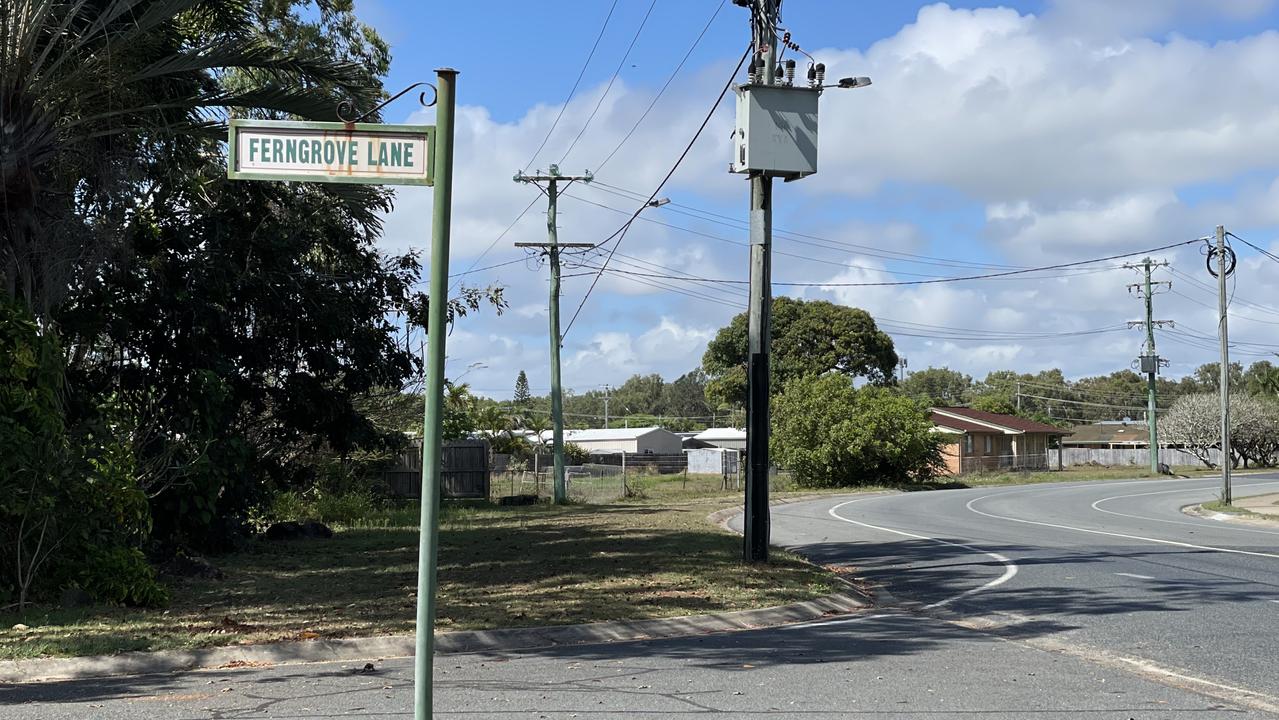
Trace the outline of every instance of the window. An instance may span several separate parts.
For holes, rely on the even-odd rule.
[[[985,454],[991,454],[993,451],[993,437],[987,434],[984,438],[984,450]]]
[[[974,440],[972,435],[966,433],[964,440],[964,453],[968,455],[973,454],[974,450]]]

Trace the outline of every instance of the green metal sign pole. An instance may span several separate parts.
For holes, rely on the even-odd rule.
[[[442,435],[442,405],[443,401],[449,248],[450,236],[456,69],[443,68],[436,70],[438,79],[431,257],[425,391],[425,424],[423,438],[423,456],[416,630],[414,720],[429,720],[433,714],[432,674],[434,638],[438,524]]]

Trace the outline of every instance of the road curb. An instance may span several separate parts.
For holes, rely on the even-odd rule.
[[[167,673],[204,669],[221,669],[348,660],[366,661],[413,656],[416,642],[412,634],[365,638],[298,641],[177,651],[133,652],[104,656],[0,661],[0,683],[19,683]],[[863,611],[870,606],[864,599],[848,593],[836,593],[821,598],[769,608],[691,616],[645,620],[613,621],[576,625],[447,632],[435,635],[437,655],[485,652],[493,653],[578,645],[641,641],[759,629],[806,622]]]
[[[1180,508],[1183,514],[1226,523],[1270,528],[1279,527],[1279,517],[1268,517],[1257,514],[1251,514],[1247,515],[1235,513],[1225,513],[1206,509],[1200,504],[1192,504]]]
[[[305,640],[184,650],[126,652],[113,655],[0,661],[0,683],[7,684],[170,673],[194,670],[222,669],[339,661],[367,661],[414,656],[415,640],[413,634],[361,638]],[[574,625],[443,632],[435,635],[435,650],[438,655],[486,652],[493,653],[578,645],[641,641],[751,630],[808,622],[858,612],[872,607],[868,599],[857,594],[857,587],[838,577],[850,590],[807,601],[760,609],[646,620],[623,620]],[[730,507],[711,514],[707,520],[732,533],[726,522],[743,510]],[[820,499],[829,495],[790,497],[773,504]]]

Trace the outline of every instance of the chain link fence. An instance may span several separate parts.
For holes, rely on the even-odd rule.
[[[612,502],[627,497],[675,497],[714,494],[743,489],[745,469],[738,451],[725,451],[724,461],[713,468],[699,466],[690,471],[688,454],[593,453],[584,464],[566,466],[565,473],[569,501],[591,504]],[[525,503],[552,498],[554,494],[553,458],[549,455],[538,455],[522,461],[505,458],[495,460],[492,490],[494,499],[510,496],[522,496]],[[779,479],[774,471],[770,476],[770,484],[783,485],[786,479]]]
[[[1055,469],[1056,453],[1044,453],[1009,455],[997,455],[966,457],[960,458],[960,474],[967,474],[1012,471],[1039,471]]]

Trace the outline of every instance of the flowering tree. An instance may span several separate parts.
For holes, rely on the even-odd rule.
[[[1219,396],[1210,392],[1181,396],[1159,420],[1160,437],[1170,446],[1176,446],[1192,454],[1208,467],[1217,467],[1212,458],[1212,450],[1220,450],[1220,433],[1221,417]],[[1236,395],[1230,399],[1230,433],[1232,466],[1242,463],[1270,465],[1279,459],[1279,403],[1254,396]]]

